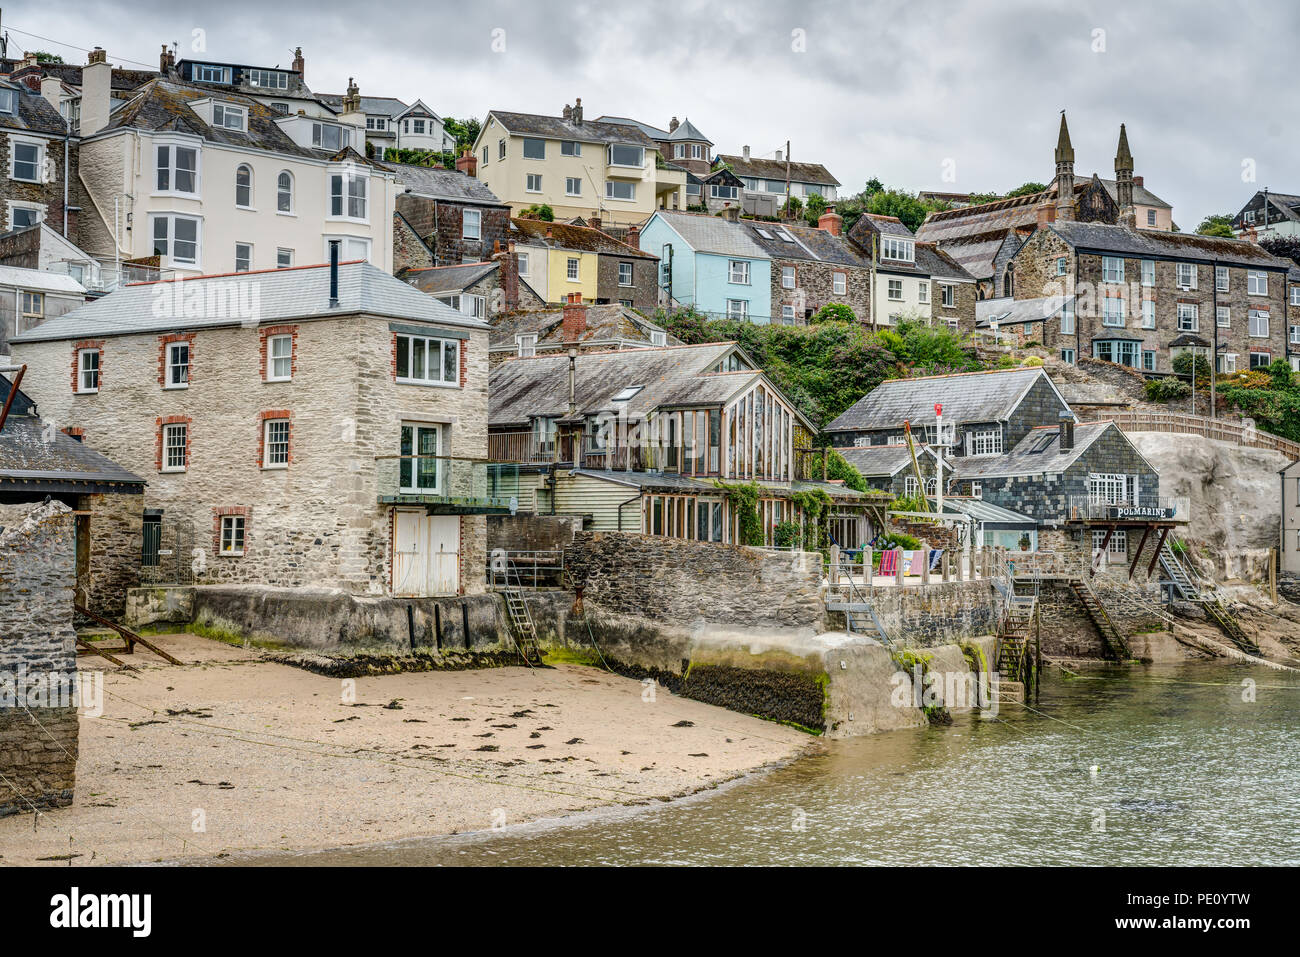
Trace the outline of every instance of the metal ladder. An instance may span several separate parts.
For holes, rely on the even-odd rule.
[[[1198,586],[1192,575],[1182,563],[1167,540],[1160,550],[1160,563],[1174,589],[1184,601],[1199,603],[1210,620],[1240,649],[1254,655],[1261,654],[1259,646],[1241,627],[1217,593],[1213,589],[1205,590]]]

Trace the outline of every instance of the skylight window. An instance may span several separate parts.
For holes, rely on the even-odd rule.
[[[794,239],[786,231],[782,230],[778,234],[781,240],[787,243],[794,244]]]
[[[627,402],[642,390],[644,386],[627,387],[621,390],[613,397],[611,401],[616,402]]]
[[[764,238],[768,240],[773,240],[774,238],[772,234],[768,230],[761,228],[756,229],[760,235]]]

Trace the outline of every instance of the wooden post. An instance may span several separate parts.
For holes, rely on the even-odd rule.
[[[904,553],[902,548],[896,548],[897,557],[896,566],[896,580],[895,584],[900,587],[903,586],[905,574],[904,567]]]
[[[930,584],[929,553],[929,546],[927,541],[920,541],[919,552],[921,567],[920,573],[922,586]]]
[[[839,576],[840,550],[838,544],[832,544],[829,549],[830,561],[830,584],[835,585],[839,583]]]
[[[953,550],[945,550],[942,561],[942,578],[945,583],[952,581],[952,569],[954,553]]]
[[[1277,552],[1276,548],[1269,548],[1269,587],[1271,600],[1275,605],[1277,602]]]

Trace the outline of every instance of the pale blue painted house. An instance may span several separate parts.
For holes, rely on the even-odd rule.
[[[642,250],[660,257],[660,285],[667,293],[673,306],[692,307],[713,317],[742,318],[758,324],[768,324],[772,318],[771,258],[751,237],[744,224],[717,216],[660,210],[655,213],[642,229],[639,244]]]

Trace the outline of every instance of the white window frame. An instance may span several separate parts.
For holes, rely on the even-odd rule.
[[[796,324],[796,315],[794,305],[788,304],[782,304],[782,313],[781,317],[783,324],[792,325]]]
[[[347,148],[350,144],[350,130],[339,124],[319,122],[314,122],[312,132],[312,144],[313,148],[335,153]],[[326,143],[326,137],[325,133],[326,129],[337,132],[340,141],[337,146]]]
[[[941,299],[941,305],[945,308],[955,308],[955,295],[956,285],[951,283],[940,283]]]
[[[517,270],[520,277],[529,277],[529,253],[521,251],[516,253],[517,259]]]
[[[636,202],[636,183],[612,180],[606,180],[606,199],[617,202]],[[628,195],[619,195],[619,192],[625,187]]]
[[[276,211],[278,215],[296,215],[295,198],[295,178],[292,172],[288,170],[282,170],[277,174],[276,183]],[[282,178],[288,176],[288,188],[283,187]]]
[[[1108,283],[1124,283],[1125,267],[1125,261],[1122,257],[1102,256],[1102,281]]]
[[[1257,270],[1249,270],[1247,273],[1247,293],[1251,296],[1268,296],[1268,275],[1267,271]]]
[[[745,260],[729,260],[728,273],[728,284],[750,285],[750,263]]]
[[[1062,303],[1060,322],[1060,333],[1063,335],[1073,335],[1075,332],[1075,308],[1073,299],[1070,299]]]
[[[929,286],[927,282],[923,281],[919,281],[917,285],[917,299],[919,304],[929,304]]]
[[[536,345],[538,336],[535,332],[530,334],[520,334],[516,335],[517,354],[520,357],[532,357],[536,355]]]
[[[880,251],[881,259],[902,262],[915,262],[915,246],[914,241],[895,236],[886,235],[881,238]]]
[[[581,177],[566,177],[565,184],[565,195],[572,197],[581,197]]]
[[[970,449],[969,456],[974,457],[988,457],[1003,454],[1003,435],[1001,429],[974,431],[967,433],[968,445]]]
[[[748,320],[749,314],[749,304],[748,300],[729,299],[727,302],[726,314],[728,319],[733,319]]]
[[[166,343],[165,348],[165,368],[164,389],[169,390],[188,389],[192,359],[190,343],[186,341]],[[184,362],[180,361],[179,353],[184,350]]]
[[[154,173],[154,196],[174,196],[196,198],[201,195],[202,185],[202,166],[203,152],[199,144],[189,140],[165,139],[155,138],[153,145]],[[177,187],[180,172],[192,174],[194,189],[187,191]],[[178,165],[181,151],[193,152],[194,164],[193,169],[183,168]],[[159,186],[159,178],[165,169],[167,176],[167,186]],[[162,153],[166,149],[165,165]]]
[[[459,353],[462,343],[457,339],[443,337],[397,334],[398,369],[405,350],[407,375],[397,374],[396,381],[400,383],[443,388],[459,388]],[[425,376],[417,378],[411,374],[415,367],[415,357],[419,350],[423,350]],[[453,355],[452,366],[452,378],[449,382],[445,377],[447,357],[449,352]],[[429,362],[436,350],[437,363]],[[436,378],[427,374],[435,369],[438,374]]]
[[[212,126],[221,129],[232,131],[247,132],[247,111],[245,107],[224,103],[212,103]]]
[[[43,204],[9,200],[7,204],[8,208],[8,229],[26,228],[15,223],[16,215],[19,211],[33,213],[33,220],[25,226],[38,225],[45,221],[47,207]]]
[[[235,172],[235,207],[241,210],[256,211],[253,205],[254,187],[254,177],[251,165],[246,163],[237,164]],[[247,195],[243,198],[246,202],[241,202],[241,189],[246,191]],[[246,174],[247,178],[247,183],[241,183],[241,175]]]
[[[566,280],[570,282],[581,282],[581,273],[580,271],[581,261],[580,257],[567,257],[566,264]]]
[[[11,133],[8,135],[10,156],[9,167],[9,178],[17,182],[38,183],[44,183],[47,152],[45,141],[32,137],[25,137]],[[33,177],[21,176],[17,175],[18,159],[18,150],[19,146],[34,148],[36,156],[32,163],[33,171]]]
[[[169,213],[151,213],[149,225],[151,249],[156,249],[157,239],[157,222],[166,220],[167,224],[165,241],[166,245],[166,254],[161,254],[163,265],[175,267],[200,268],[202,259],[203,221],[201,217]],[[176,221],[192,221],[195,225],[194,256],[193,260],[175,256],[176,242]]]
[[[1199,305],[1195,303],[1186,303],[1178,302],[1177,307],[1177,327],[1180,332],[1199,332]]]
[[[260,467],[264,470],[285,470],[289,468],[290,450],[291,420],[286,418],[269,418],[263,421],[263,460]],[[272,427],[283,426],[283,441],[272,441]],[[273,461],[273,444],[275,448],[283,445],[283,461]]]
[[[1142,312],[1141,329],[1156,329],[1155,301],[1150,299],[1144,299],[1141,304]]]
[[[1176,263],[1176,284],[1179,289],[1188,291],[1197,289],[1198,285],[1198,275],[1199,271],[1196,264],[1186,263]]]
[[[1230,291],[1230,272],[1228,267],[1220,266],[1215,266],[1215,285],[1216,291],[1225,293]]]
[[[97,348],[85,348],[78,350],[78,363],[77,394],[93,394],[99,392],[101,350]],[[91,368],[88,360],[93,354],[94,360],[93,368]],[[87,385],[88,376],[92,379],[94,385]]]
[[[1056,257],[1056,276],[1063,276],[1067,274],[1068,257],[1064,256]]]
[[[235,243],[234,268],[234,272],[248,272],[252,270],[253,264],[254,247],[252,243],[239,241]],[[245,255],[241,256],[241,251],[246,251]],[[241,259],[244,264],[241,269]]]
[[[903,284],[901,279],[887,279],[887,298],[892,301],[903,301]]]
[[[847,295],[847,273],[842,271],[836,271],[832,273],[832,291],[834,295]]]
[[[1122,297],[1111,296],[1102,298],[1102,325],[1109,328],[1124,328],[1126,324],[1126,302]]]
[[[369,224],[369,174],[352,169],[331,171],[329,175],[329,193],[326,219],[332,221],[343,221]],[[361,214],[357,216],[355,212],[357,202],[361,206]],[[354,185],[360,185],[359,193],[353,189]]]
[[[482,210],[465,208],[462,214],[462,238],[469,240],[482,240]],[[471,230],[471,221],[473,225]]]
[[[277,250],[277,260],[276,265],[278,269],[292,268],[294,264],[294,251],[292,248],[280,247]]]
[[[542,186],[542,174],[538,173],[526,173],[526,179],[525,192],[532,193],[540,193],[543,191]]]
[[[781,288],[793,290],[797,287],[797,275],[795,266],[782,266],[781,283]]]
[[[1156,283],[1156,264],[1154,260],[1142,259],[1140,269],[1141,273],[1140,277],[1141,285],[1145,287],[1154,287]]]
[[[646,161],[646,151],[644,147],[626,144],[611,143],[608,148],[607,160],[609,166],[633,169],[644,169]],[[614,158],[617,150],[635,150],[639,158],[637,162],[616,162]]]
[[[1228,306],[1216,306],[1216,326],[1219,328],[1231,328],[1231,308]]]
[[[267,364],[265,372],[265,382],[285,382],[292,381],[293,351],[293,334],[278,334],[267,337]],[[284,363],[281,367],[287,369],[286,373],[282,375],[276,374],[277,363]],[[282,347],[286,350],[281,354],[277,354],[277,349]]]
[[[1238,354],[1234,353],[1222,353],[1223,367],[1223,374],[1234,374],[1237,370],[1237,364]]]
[[[1249,353],[1249,369],[1252,370],[1266,368],[1272,363],[1273,359],[1271,353],[1253,351]]]
[[[161,472],[168,473],[182,473],[188,471],[188,423],[170,423],[162,425],[162,447]],[[181,465],[170,464],[173,460],[173,454],[178,448],[180,452]],[[175,443],[173,438],[178,432],[181,438],[180,444]]]
[[[1248,334],[1250,338],[1261,338],[1266,339],[1270,337],[1270,315],[1267,310],[1255,309],[1248,309]],[[1257,332],[1257,321],[1262,321],[1262,332]]]
[[[245,515],[236,515],[228,514],[221,516],[218,549],[219,555],[225,557],[243,557],[245,553],[246,519]]]
[[[345,235],[325,235],[324,240],[324,262],[330,262],[330,244],[336,242],[340,244],[339,257],[340,262],[349,261],[357,258],[371,261],[372,242],[369,238]],[[346,249],[349,244],[359,244],[365,249],[360,256],[347,254]]]
[[[581,141],[561,141],[561,156],[581,156]]]
[[[626,261],[620,261],[618,264],[618,285],[621,287],[635,287],[635,272],[634,263]]]

